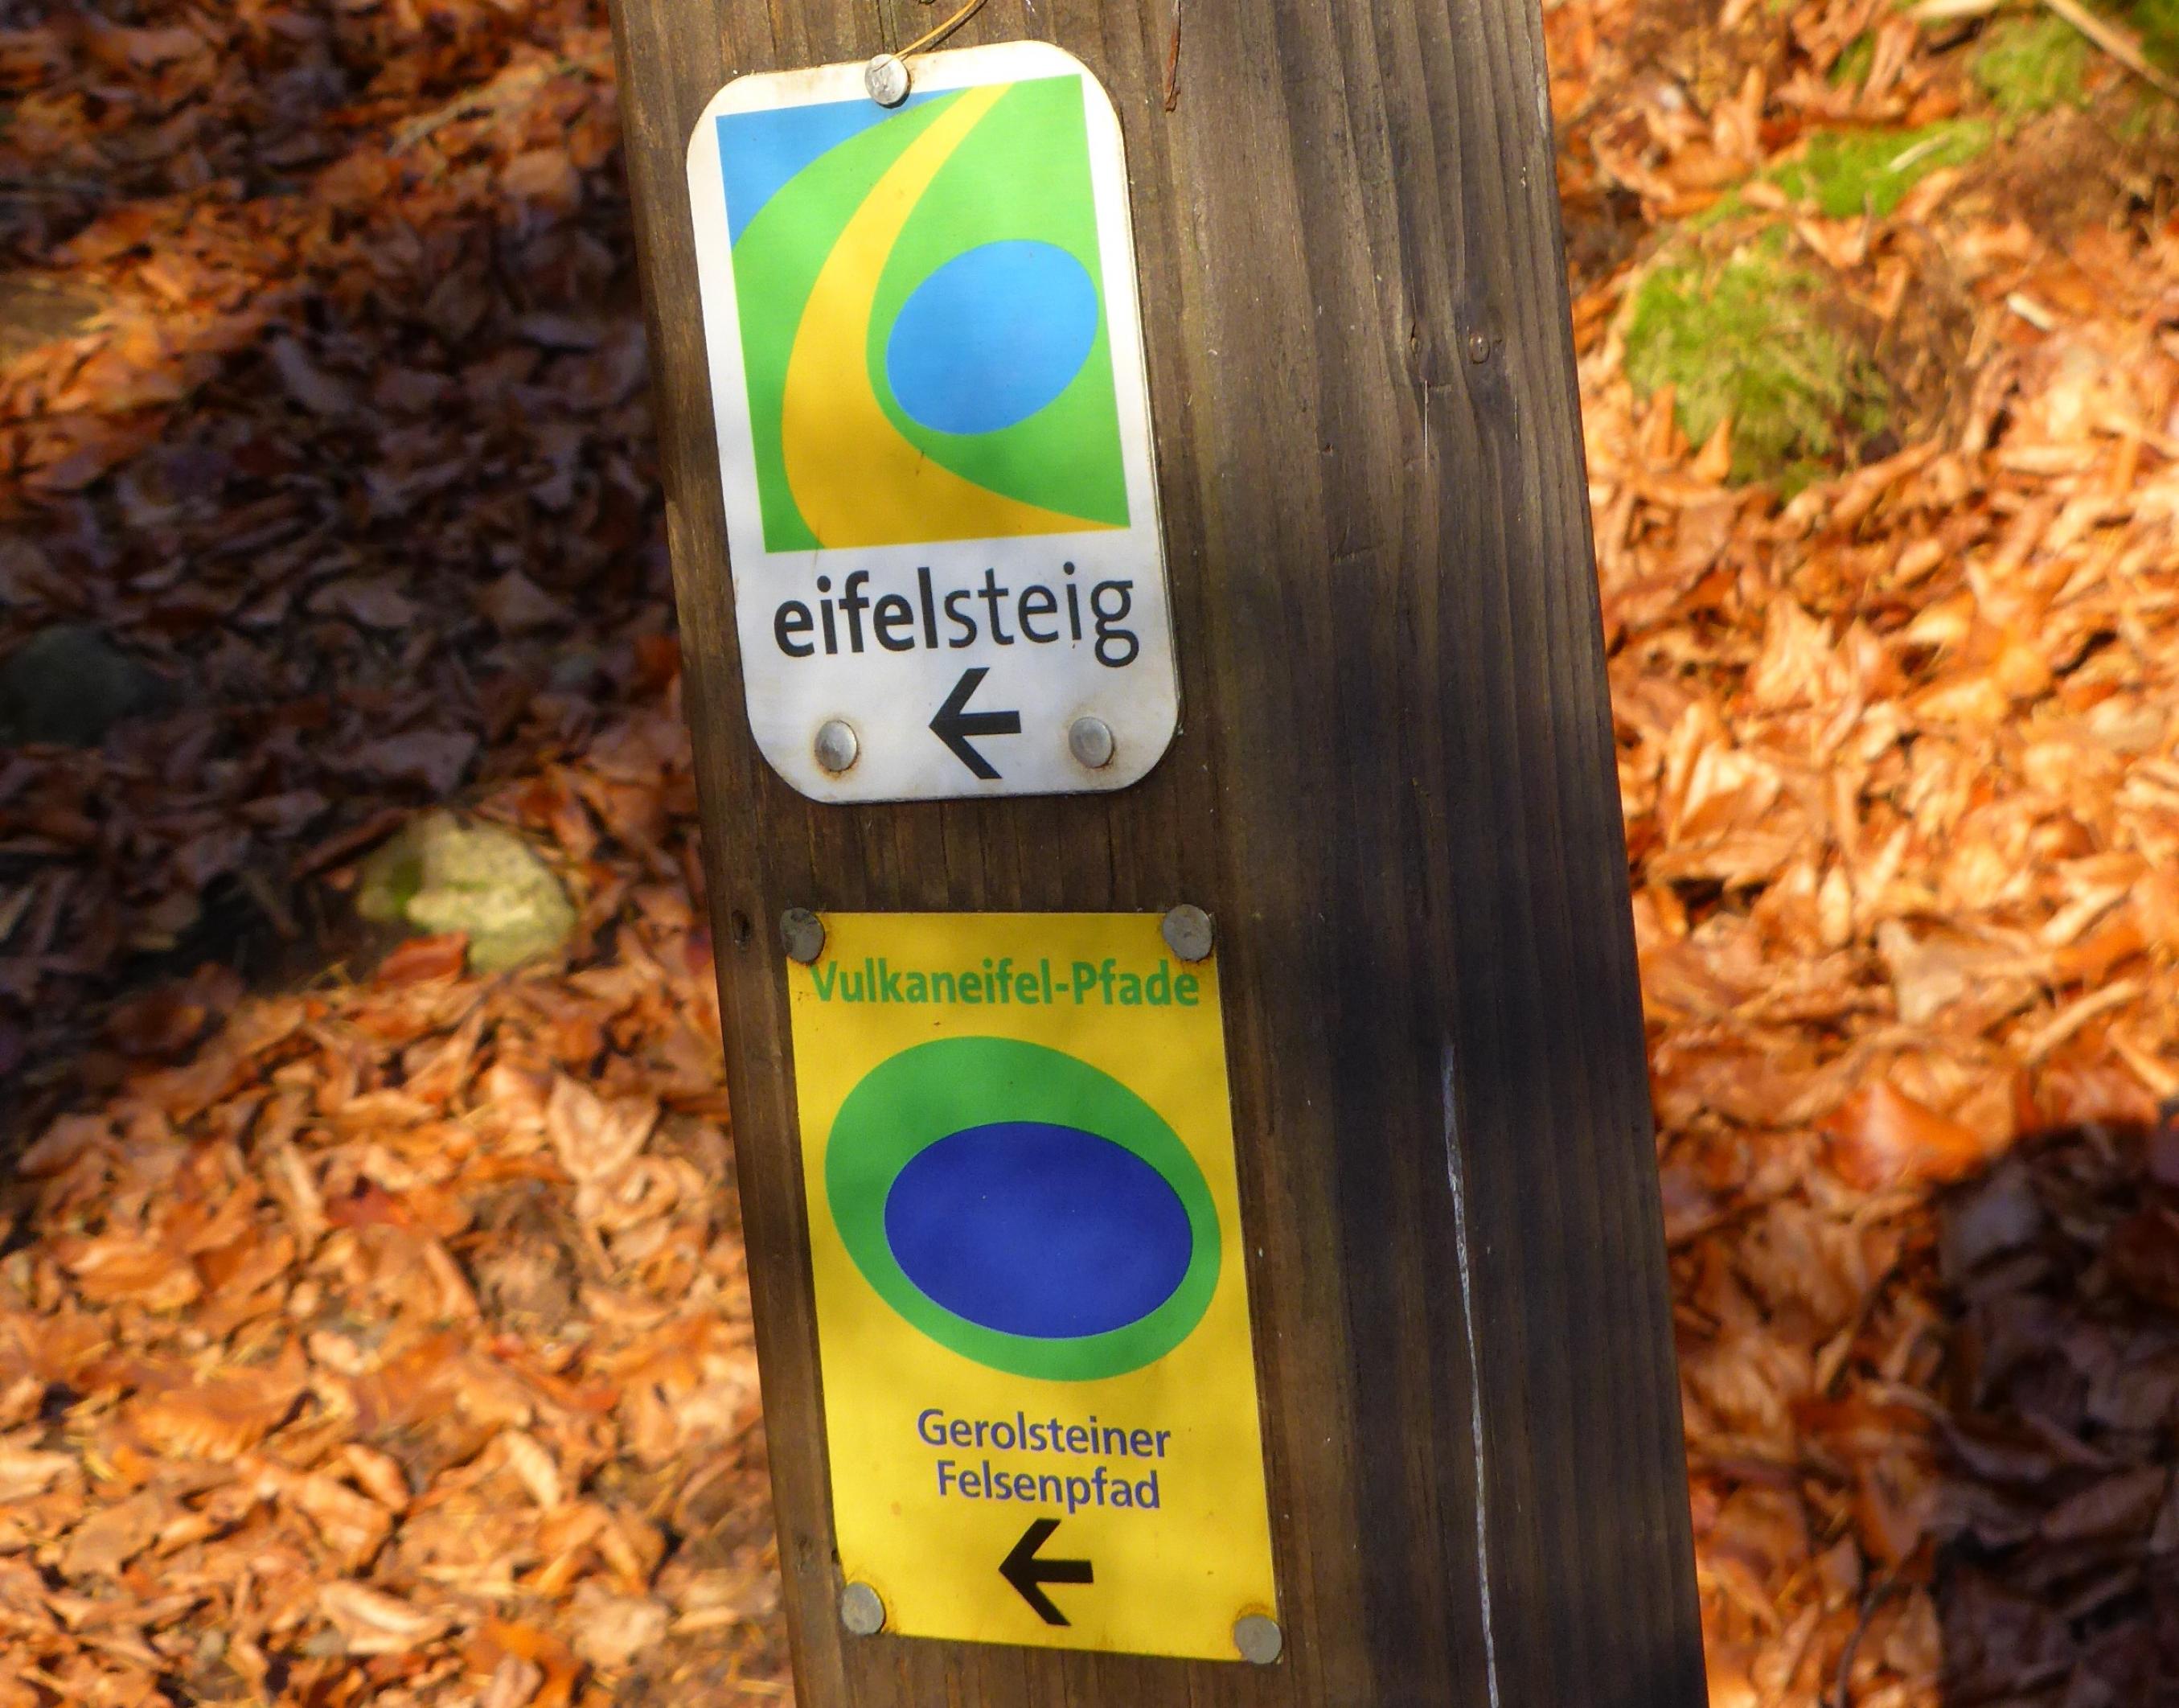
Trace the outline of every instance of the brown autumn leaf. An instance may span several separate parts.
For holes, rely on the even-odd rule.
[[[347,1654],[355,1656],[407,1655],[414,1653],[448,1632],[452,1622],[442,1616],[419,1610],[409,1601],[354,1581],[343,1579],[324,1584],[316,1592],[316,1607],[339,1636]]]
[[[377,1502],[327,1475],[306,1475],[280,1477],[277,1486],[282,1501],[308,1518],[342,1571],[354,1573],[367,1569],[392,1532],[394,1516]]]
[[[175,1310],[199,1298],[201,1289],[196,1273],[185,1257],[150,1236],[118,1230],[103,1235],[54,1241],[54,1255],[70,1272],[85,1299],[97,1304],[134,1303],[151,1310]]]
[[[261,1369],[233,1370],[196,1381],[140,1392],[126,1403],[123,1413],[132,1431],[155,1453],[174,1458],[230,1461],[253,1448],[287,1418],[303,1392],[307,1374],[300,1347],[291,1340],[276,1363]]]
[[[2053,1542],[2074,1542],[2130,1532],[2146,1533],[2164,1502],[2172,1479],[2169,1471],[2160,1467],[2139,1467],[2099,1480],[2049,1511],[2041,1521],[2042,1535]]]
[[[388,986],[458,979],[465,968],[469,941],[466,932],[453,932],[409,938],[398,944],[381,960],[374,975],[376,982]]]
[[[535,1699],[546,1683],[546,1672],[533,1663],[512,1655],[502,1657],[478,1700],[477,1708],[524,1708]]]
[[[501,173],[501,188],[508,195],[563,209],[572,206],[581,194],[581,178],[566,151],[546,146],[531,151],[513,159]]]
[[[2161,1205],[2147,1208],[2126,1219],[2111,1233],[2105,1254],[2113,1274],[2137,1297],[2166,1311],[2179,1312],[2179,1214]]]
[[[59,1568],[69,1578],[113,1577],[158,1535],[169,1517],[166,1502],[156,1493],[145,1491],[93,1513],[69,1533],[60,1554]]]
[[[505,633],[517,634],[555,629],[567,623],[568,612],[562,603],[548,596],[519,570],[511,569],[474,595],[478,611]]]
[[[206,1006],[183,986],[168,986],[116,1006],[107,1018],[106,1031],[124,1054],[138,1057],[167,1056],[180,1051],[200,1036],[211,1017]]]
[[[316,365],[297,339],[284,337],[275,339],[266,350],[277,376],[290,397],[316,415],[337,418],[350,414],[356,405],[352,389]]]
[[[66,1453],[41,1451],[0,1442],[0,1506],[19,1504],[46,1491],[63,1479],[80,1473],[80,1463],[74,1456]]]
[[[415,731],[365,743],[349,755],[350,768],[387,781],[416,783],[442,796],[451,793],[468,771],[478,749],[477,739],[469,733]]]
[[[481,1622],[468,1648],[472,1669],[496,1674],[510,1659],[537,1668],[544,1680],[534,1700],[544,1705],[567,1701],[583,1664],[563,1639],[535,1625],[490,1617]]]
[[[587,1579],[576,1590],[570,1612],[571,1641],[578,1655],[606,1672],[621,1671],[664,1640],[671,1619],[670,1610],[653,1598],[614,1594]]]
[[[573,1079],[563,1074],[557,1079],[546,1112],[546,1128],[555,1151],[570,1177],[585,1184],[609,1183],[624,1173],[642,1151],[660,1118],[660,1106],[649,1098],[626,1098],[607,1101]]]
[[[1970,1129],[1895,1090],[1885,1081],[1853,1093],[1823,1124],[1835,1168],[1847,1184],[1862,1190],[1955,1180],[1972,1172],[1988,1160],[1988,1150]]]
[[[56,1121],[21,1153],[15,1163],[16,1173],[26,1178],[38,1178],[62,1173],[84,1157],[113,1143],[113,1132],[108,1123],[94,1116],[65,1116]]]
[[[311,595],[307,606],[315,612],[343,616],[369,629],[397,632],[411,627],[418,618],[420,607],[400,591],[389,577],[345,577],[325,585]]]

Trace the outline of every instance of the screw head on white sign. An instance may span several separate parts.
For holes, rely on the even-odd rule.
[[[903,60],[899,56],[888,53],[873,58],[864,69],[864,85],[870,99],[886,108],[897,107],[906,100],[911,90],[910,74]]]
[[[835,776],[844,774],[856,764],[860,744],[853,727],[843,720],[831,718],[820,727],[815,742],[815,752],[818,763],[826,773]]]
[[[1116,743],[1110,724],[1093,715],[1077,719],[1069,729],[1069,747],[1074,757],[1080,764],[1094,771],[1110,766],[1116,754]]]

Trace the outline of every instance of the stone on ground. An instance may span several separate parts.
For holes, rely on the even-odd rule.
[[[0,660],[0,741],[96,747],[120,719],[155,706],[162,696],[162,682],[141,663],[118,650],[97,629],[67,623],[41,629]]]
[[[365,862],[357,903],[360,915],[375,923],[400,925],[417,934],[467,933],[470,965],[480,972],[498,972],[551,954],[565,944],[576,924],[576,911],[557,877],[522,836],[498,826],[466,821],[442,810],[420,817]]]

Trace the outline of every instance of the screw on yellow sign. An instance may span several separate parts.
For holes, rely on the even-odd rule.
[[[1238,1661],[1236,1623],[1275,1617],[1274,1581],[1216,964],[1179,962],[1162,941],[1157,915],[829,914],[822,958],[788,970],[835,1524],[843,1580],[875,1591],[890,1633],[914,1636]]]

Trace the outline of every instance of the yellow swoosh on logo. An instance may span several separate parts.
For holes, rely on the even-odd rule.
[[[943,165],[1007,90],[999,85],[968,89],[916,139],[879,180],[838,237],[810,292],[790,354],[782,402],[782,447],[788,481],[803,518],[825,549],[1107,530],[1111,525],[1022,503],[952,473],[901,434],[884,412],[870,378],[867,353],[875,299],[883,267],[914,210]]]

